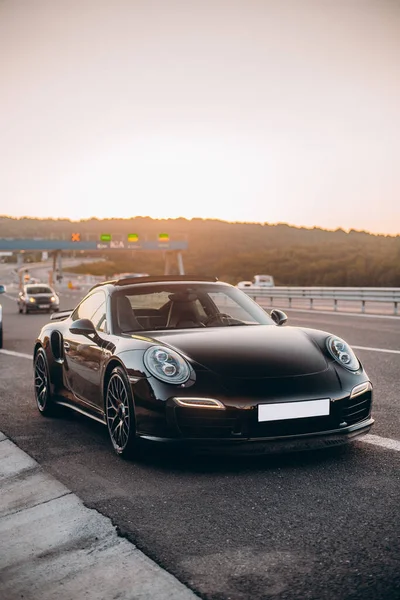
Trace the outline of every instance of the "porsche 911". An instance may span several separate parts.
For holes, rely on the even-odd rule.
[[[62,405],[105,424],[115,452],[122,457],[135,455],[142,440],[178,446],[189,446],[202,451],[257,453],[311,449],[347,443],[368,432],[374,421],[371,415],[372,385],[360,361],[346,341],[331,333],[308,328],[286,326],[287,316],[276,308],[268,313],[238,288],[211,278],[193,278],[181,276],[123,278],[95,285],[74,310],[55,313],[41,331],[34,345],[34,387],[37,406],[42,415],[50,416]]]

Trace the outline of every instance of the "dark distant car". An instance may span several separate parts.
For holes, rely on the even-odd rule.
[[[38,410],[48,416],[60,405],[69,407],[107,425],[112,444],[117,454],[128,455],[135,451],[139,438],[172,444],[189,444],[206,451],[239,449],[252,452],[316,448],[344,443],[368,432],[374,422],[371,416],[372,386],[359,360],[346,342],[331,333],[306,328],[281,327],[287,319],[284,313],[273,309],[269,315],[243,292],[231,285],[216,281],[173,276],[114,280],[95,286],[74,310],[51,316],[53,320],[42,328],[34,348],[35,393]]]
[[[47,285],[38,283],[40,284],[27,284],[23,286],[23,290],[20,292],[17,300],[19,313],[23,312],[26,314],[33,311],[55,312],[59,310],[59,297],[53,288]]]
[[[3,346],[3,324],[2,307],[0,303],[0,348],[4,347]],[[6,288],[4,285],[0,284],[0,294],[4,293],[6,292]]]

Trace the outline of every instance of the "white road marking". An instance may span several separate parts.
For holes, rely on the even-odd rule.
[[[363,442],[382,447],[387,449],[396,451],[400,451],[400,441],[371,434],[367,434],[358,440],[357,441]]]
[[[5,293],[4,296],[5,297],[13,301],[16,301],[17,299],[17,297],[16,296],[12,296],[7,293]]]
[[[369,351],[386,353],[395,354],[400,354],[400,350],[386,349],[370,347],[365,347],[361,346],[351,345],[352,348],[358,350],[365,350]]]
[[[10,356],[19,357],[28,359],[33,360],[33,355],[4,349],[0,349],[0,354],[2,354]]]

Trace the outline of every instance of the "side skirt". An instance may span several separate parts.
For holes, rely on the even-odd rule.
[[[106,422],[104,414],[100,412],[96,414],[89,410],[86,410],[71,403],[64,399],[57,399],[53,400],[55,404],[60,405],[79,413],[92,419],[106,426]]]

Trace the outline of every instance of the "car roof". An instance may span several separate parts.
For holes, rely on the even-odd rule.
[[[112,280],[99,283],[92,287],[90,291],[103,286],[111,286],[119,288],[127,286],[131,287],[142,284],[165,283],[185,283],[183,282],[192,283],[206,283],[204,282],[212,283],[219,282],[217,277],[204,277],[180,275],[162,275],[158,276],[153,276],[125,278]]]

